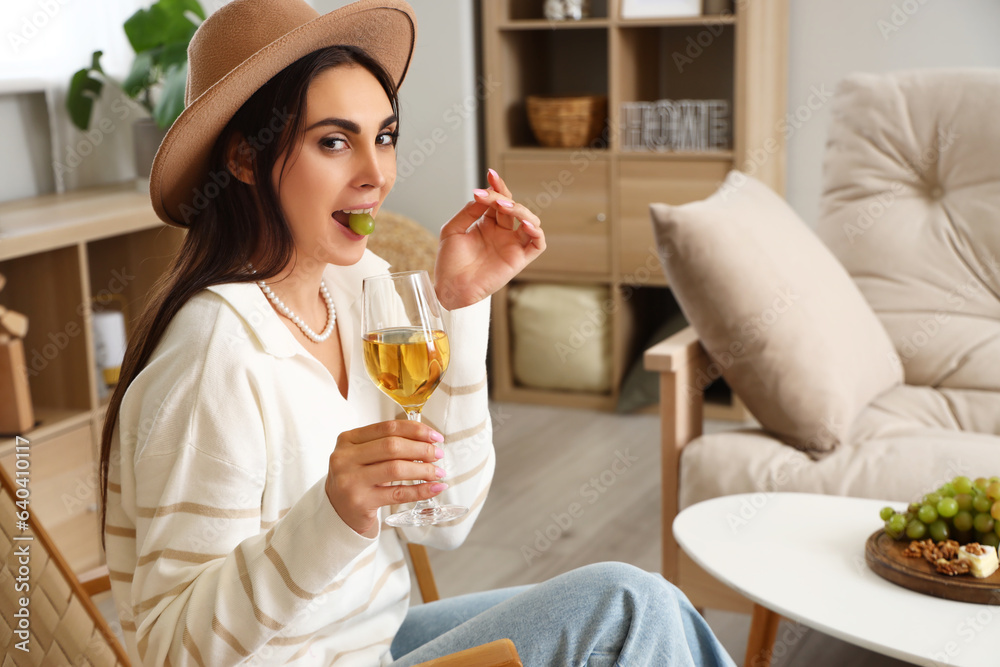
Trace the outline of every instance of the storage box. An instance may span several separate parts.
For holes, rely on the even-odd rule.
[[[611,323],[614,306],[608,286],[594,285],[531,284],[513,286],[509,291],[509,312],[512,348],[514,382],[521,386],[543,389],[597,393],[608,393],[611,389]]]
[[[0,341],[0,435],[17,435],[25,433],[34,426],[34,416],[29,388],[23,343],[21,339],[7,337]]]
[[[545,147],[559,148],[586,147],[600,137],[607,121],[607,97],[594,95],[576,96],[551,96],[529,95],[526,100],[529,124],[538,142]]]

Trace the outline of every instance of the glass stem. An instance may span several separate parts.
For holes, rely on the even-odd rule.
[[[410,511],[411,512],[418,512],[432,510],[436,509],[439,506],[434,498],[430,498],[428,499],[418,501]],[[406,413],[407,419],[418,423],[422,422],[421,417],[421,409],[411,411],[407,409]],[[421,481],[420,483],[426,483]]]

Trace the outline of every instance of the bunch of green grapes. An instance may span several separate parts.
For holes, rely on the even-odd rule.
[[[970,479],[965,476],[957,476],[936,490],[924,495],[920,502],[911,503],[905,512],[899,512],[890,507],[881,508],[880,516],[885,523],[885,532],[893,538],[919,540],[930,538],[936,542],[951,539],[963,544],[974,542],[995,547],[1000,545],[1000,477]]]

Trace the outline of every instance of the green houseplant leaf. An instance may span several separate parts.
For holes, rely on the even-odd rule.
[[[200,22],[207,16],[197,0],[159,0],[147,9],[140,9],[126,20],[123,28],[136,55],[128,75],[119,86],[126,95],[142,104],[152,115],[161,129],[168,127],[183,111],[187,69],[187,47]],[[114,80],[105,75],[98,62],[101,52],[94,52],[92,66],[80,70],[73,75],[67,95],[67,109],[74,125],[83,131],[89,127],[95,101],[102,91],[104,82]],[[155,90],[159,99],[152,99]]]
[[[156,61],[159,67],[165,72],[173,65],[184,65],[186,68],[187,60],[187,50],[188,42],[175,42],[173,43],[164,45],[162,49],[157,55]]]
[[[180,115],[184,108],[184,103],[187,69],[187,62],[173,65],[167,70],[162,91],[153,112],[154,119],[160,129],[165,129]]]
[[[152,108],[147,99],[140,99],[140,96],[156,82],[156,78],[153,66],[153,55],[148,52],[139,52],[136,56],[131,69],[121,87],[128,96],[139,101],[145,106],[148,111],[152,112]]]
[[[204,11],[195,0],[160,0],[147,9],[141,9],[134,13],[124,24],[125,33],[136,53],[151,50],[163,45],[181,42],[187,45],[198,25],[190,20],[187,15],[189,11],[204,21],[205,16]]]
[[[102,76],[105,76],[99,61],[104,52],[96,50],[92,55],[92,63],[89,67],[79,70],[72,76],[67,96],[67,107],[71,121],[79,129],[84,130],[88,128],[95,100],[100,95],[103,88],[103,80],[92,75],[96,72]]]

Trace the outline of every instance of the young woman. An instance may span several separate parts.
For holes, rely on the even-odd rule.
[[[514,640],[525,664],[727,665],[731,662],[687,600],[660,577],[615,563],[584,568],[533,587],[466,596],[408,609],[410,579],[398,534],[380,521],[392,506],[431,497],[473,508],[451,524],[401,530],[409,540],[449,549],[463,542],[484,502],[494,468],[485,372],[489,298],[546,247],[539,219],[513,198],[498,174],[489,172],[489,185],[442,228],[434,288],[447,313],[453,356],[446,380],[427,405],[424,424],[397,419],[397,410],[367,379],[360,356],[360,292],[363,277],[388,271],[386,263],[365,250],[365,237],[349,229],[348,211],[369,210],[375,216],[394,183],[398,109],[396,93],[412,53],[416,29],[412,9],[400,0],[364,0],[320,17],[301,0],[234,0],[205,21],[190,44],[187,108],[165,137],[153,166],[150,189],[155,211],[167,223],[188,228],[182,248],[133,335],[121,379],[109,405],[101,452],[106,547],[115,597],[129,654],[143,664],[409,665],[506,636]],[[394,485],[400,480],[425,480],[425,485]]]

